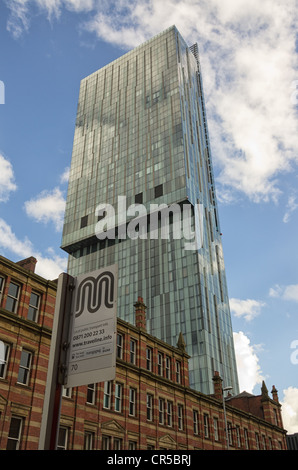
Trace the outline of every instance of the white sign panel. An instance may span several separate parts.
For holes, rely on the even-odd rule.
[[[72,387],[105,381],[114,379],[116,371],[116,340],[117,318],[117,295],[118,273],[117,265],[113,266],[75,277],[75,285],[72,306],[72,323],[70,327],[70,339],[65,387]]]

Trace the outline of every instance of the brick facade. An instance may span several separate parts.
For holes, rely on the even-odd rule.
[[[226,449],[226,437],[223,412],[222,381],[218,373],[214,374],[214,394],[209,396],[189,388],[188,354],[182,333],[177,337],[177,347],[173,347],[150,335],[146,330],[146,307],[140,296],[135,304],[135,326],[118,319],[117,328],[117,366],[116,379],[108,383],[91,384],[63,391],[58,447],[69,449],[169,449],[192,450],[201,449],[214,450]],[[8,347],[7,363],[0,367],[0,449],[17,448],[24,450],[36,450],[38,446],[55,302],[56,283],[42,278],[34,273],[35,260],[31,258],[17,264],[0,257],[0,338]],[[286,449],[285,432],[283,428],[277,392],[273,386],[271,399],[264,383],[260,396],[254,396],[244,392],[235,397],[228,397],[225,402],[231,449],[257,449]],[[34,319],[36,298],[31,296],[32,292],[38,296],[38,314]],[[19,288],[15,299],[11,283]]]
[[[68,397],[64,397],[62,405],[60,447],[70,449],[138,449],[221,450],[226,448],[226,438],[223,409],[222,381],[217,371],[214,376],[214,395],[208,396],[189,388],[188,369],[188,360],[183,335],[179,335],[176,348],[172,347],[147,333],[145,327],[145,316],[146,308],[140,296],[135,305],[137,327],[118,319],[117,371],[115,380],[111,382],[108,390],[106,385],[102,383],[92,385],[93,389],[83,386],[73,389]],[[269,398],[264,391],[264,385],[261,396],[255,396],[245,393],[226,399],[227,422],[229,429],[229,449],[286,449],[285,432],[282,426],[280,406],[275,388],[274,393],[275,400]],[[147,350],[151,350],[151,364],[148,358]],[[246,400],[251,404],[248,408],[245,404]]]
[[[0,366],[0,449],[17,448],[32,450],[38,447],[40,425],[42,413],[51,337],[52,326],[57,286],[55,282],[48,281],[34,273],[36,260],[32,257],[15,264],[0,255],[0,340],[5,343],[6,363]]]

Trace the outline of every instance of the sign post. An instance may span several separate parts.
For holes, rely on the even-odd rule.
[[[57,446],[63,385],[67,388],[112,380],[116,377],[116,346],[118,266],[113,266],[75,277],[63,273],[59,276],[53,327],[47,379],[39,444],[39,450],[55,450]]]
[[[62,396],[63,374],[66,362],[66,349],[68,341],[70,313],[71,313],[72,293],[74,282],[74,278],[65,273],[59,275],[57,291],[54,317],[47,377],[41,426],[40,432],[39,449],[44,450],[54,450],[57,446],[58,431],[59,425],[61,401]]]
[[[112,380],[116,377],[116,339],[117,317],[117,280],[118,274],[116,264],[114,266],[76,277],[74,291],[69,343],[65,383],[65,387],[73,387],[86,384]]]

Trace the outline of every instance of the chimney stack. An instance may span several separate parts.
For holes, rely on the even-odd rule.
[[[271,391],[271,392],[273,400],[278,403],[279,403],[278,392],[279,391],[275,388],[274,384]]]
[[[146,310],[147,308],[143,301],[143,299],[142,297],[138,297],[138,301],[134,304],[135,310],[135,321],[136,327],[146,330]]]
[[[37,261],[37,259],[32,256],[30,257],[25,259],[17,262],[16,264],[29,271],[33,273],[35,272],[35,268]]]
[[[222,379],[220,376],[218,371],[215,371],[214,374],[213,378],[214,386],[214,394],[215,398],[221,401],[223,400],[223,394],[222,383]]]

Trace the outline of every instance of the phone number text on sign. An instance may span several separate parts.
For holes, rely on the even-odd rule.
[[[84,325],[74,328],[71,340],[70,362],[77,361],[81,361],[90,358],[94,358],[108,354],[112,354],[114,327],[114,319],[113,318],[92,324]]]

